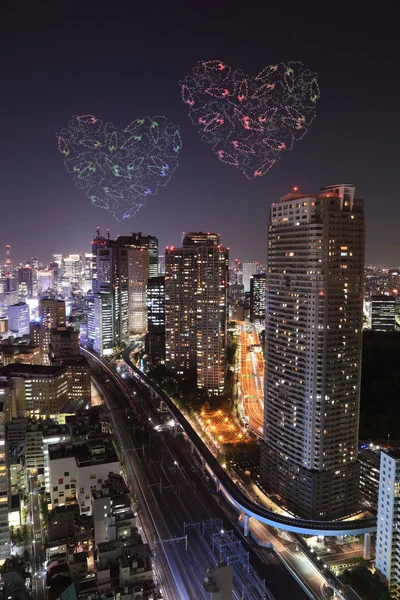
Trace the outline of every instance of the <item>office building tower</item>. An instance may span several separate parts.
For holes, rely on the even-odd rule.
[[[36,272],[33,268],[29,266],[25,266],[18,269],[17,274],[18,296],[20,300],[30,299],[34,297],[34,287],[38,287],[37,286],[36,279]],[[36,284],[36,286],[34,286],[34,281]]]
[[[227,287],[229,251],[220,244],[220,237],[217,233],[187,233],[180,248],[167,248],[165,262],[166,267],[165,286],[166,365],[179,375],[183,375],[186,370],[194,370],[197,374],[197,386],[210,394],[218,395],[224,391],[225,367],[227,305]]]
[[[39,342],[42,348],[43,356],[43,364],[49,364],[49,349],[51,330],[57,327],[65,326],[66,322],[65,302],[60,300],[42,299],[39,301],[40,337]],[[34,329],[31,330],[31,335],[34,335]],[[37,339],[33,339],[33,343],[36,343]]]
[[[53,262],[57,264],[58,266],[59,273],[59,277],[61,277],[63,274],[64,270],[63,259],[62,254],[53,254]]]
[[[69,285],[73,288],[80,288],[82,280],[82,263],[81,256],[77,254],[70,254],[64,258],[63,263],[63,278],[68,281]]]
[[[93,255],[90,251],[90,253],[85,253],[84,276],[83,286],[82,288],[85,293],[87,293],[92,290],[93,270]]]
[[[68,387],[66,370],[62,367],[57,367],[38,365],[16,364],[10,364],[5,367],[0,368],[0,380],[7,383],[11,391],[12,411],[12,417],[27,417],[42,418],[57,415],[68,402]]]
[[[68,386],[68,399],[71,401],[78,399],[91,399],[91,391],[90,368],[86,358],[80,355],[80,336],[79,331],[71,327],[59,327],[51,330],[49,350],[50,364],[53,366],[62,366],[66,369]]]
[[[37,274],[37,285],[38,293],[39,297],[44,295],[47,292],[54,289],[54,274],[52,270],[47,269],[37,270],[36,276]]]
[[[139,248],[128,248],[128,272],[129,290],[128,294],[129,300],[129,332],[132,334],[142,334],[146,332],[147,328],[146,301],[146,295],[147,283],[149,279],[149,253],[147,249]]]
[[[278,204],[272,204],[269,221],[266,284],[266,326],[264,438],[266,443],[262,450],[261,478],[265,487],[279,495],[297,514],[316,519],[335,519],[352,513],[358,509],[359,467],[357,460],[363,305],[364,249],[365,237],[363,202],[354,197],[354,185],[337,185],[323,188],[317,196],[295,193],[284,195]]]
[[[112,353],[115,343],[115,336],[114,329],[115,325],[114,314],[114,304],[112,294],[103,292],[89,296],[87,304],[88,317],[87,332],[87,343],[88,347],[101,355]]]
[[[20,337],[27,335],[29,335],[30,329],[30,313],[28,303],[21,302],[9,306],[7,311],[8,321],[8,327],[11,332],[17,336]]]
[[[250,280],[253,275],[256,274],[257,270],[257,265],[256,261],[251,263],[243,263],[242,268],[242,284],[243,282],[245,292],[249,292],[250,290]]]
[[[374,331],[395,331],[396,300],[396,296],[378,295],[373,295],[371,303],[371,329]]]
[[[108,231],[107,238],[102,237],[98,229],[96,237],[93,241],[92,246],[93,262],[92,271],[93,277],[92,286],[94,305],[97,333],[95,331],[96,346],[103,349],[102,352],[129,342],[128,303],[128,249],[117,242],[110,239]],[[111,324],[108,316],[111,309]]]
[[[158,271],[160,275],[164,275],[165,273],[165,255],[160,255],[158,258]]]
[[[230,283],[239,284],[239,285],[243,285],[243,266],[241,262],[237,259],[235,259],[233,267],[234,275],[235,276],[231,279],[230,277]]]
[[[265,296],[266,278],[265,274],[254,274],[250,279],[250,322],[255,323],[264,324],[265,320]]]
[[[3,397],[0,395],[0,561],[2,561],[10,556],[11,552],[8,514],[9,510],[9,488],[8,473],[6,457],[5,434],[5,409]]]
[[[133,232],[131,236],[119,236],[116,241],[119,244],[124,247],[131,248],[142,248],[148,250],[149,256],[149,278],[157,277],[159,273],[158,266],[158,239],[154,236],[140,233],[142,232],[135,233]]]
[[[4,305],[5,309],[12,305],[16,304],[18,301],[18,287],[16,278],[10,273],[8,273],[3,280]]]
[[[400,549],[398,540],[400,524],[400,449],[392,449],[381,452],[377,524],[375,567],[387,583],[393,598],[399,598],[400,594]]]
[[[148,331],[145,340],[145,347],[146,353],[151,357],[152,361],[164,361],[165,357],[165,276],[160,276],[149,279],[147,286],[147,327]]]

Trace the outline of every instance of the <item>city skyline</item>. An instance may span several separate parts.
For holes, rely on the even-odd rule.
[[[0,225],[0,237],[12,246],[13,261],[25,260],[31,247],[32,222],[36,231],[35,253],[43,260],[53,252],[86,251],[96,228],[111,229],[113,237],[143,230],[159,236],[160,248],[179,243],[182,231],[200,230],[220,232],[234,256],[245,262],[264,259],[269,205],[297,185],[301,191],[316,189],[327,182],[348,181],[356,185],[365,202],[367,227],[367,263],[396,264],[399,248],[395,231],[400,209],[396,200],[395,137],[392,130],[397,117],[395,102],[397,81],[391,76],[396,65],[394,20],[390,12],[375,19],[339,2],[326,30],[322,13],[311,5],[283,12],[279,7],[263,8],[260,2],[238,19],[239,3],[221,4],[221,15],[216,18],[209,3],[204,4],[201,12],[192,16],[188,6],[175,11],[142,7],[133,13],[128,7],[106,16],[98,5],[94,16],[85,6],[80,8],[79,19],[67,13],[58,18],[44,7],[24,10],[2,7],[2,34],[0,44],[4,56],[14,57],[5,63],[0,129],[3,136],[1,200],[6,207]],[[202,144],[182,105],[178,83],[200,59],[220,58],[252,75],[277,60],[301,60],[320,76],[321,94],[316,118],[306,137],[265,176],[250,182],[232,167],[220,163],[207,145]],[[134,218],[118,224],[106,211],[92,207],[81,190],[76,189],[58,154],[55,135],[73,114],[90,111],[120,127],[145,114],[165,114],[181,128],[183,144],[179,168],[167,188],[154,195]],[[346,44],[337,43],[337,32],[342,30],[346,22]],[[55,227],[51,219],[55,212],[65,220]],[[71,39],[75,57],[71,65]],[[372,29],[375,43],[369,44]],[[152,32],[147,38],[148,22]]]

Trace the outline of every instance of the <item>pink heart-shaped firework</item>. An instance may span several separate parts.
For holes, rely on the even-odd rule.
[[[218,60],[197,63],[191,75],[180,82],[183,100],[189,107],[189,115],[193,123],[199,130],[203,141],[212,145],[214,151],[221,161],[237,167],[249,179],[266,174],[269,170],[280,158],[283,151],[292,149],[295,141],[303,138],[316,115],[315,107],[320,95],[316,74],[307,69],[299,62],[280,63],[266,67],[254,78],[249,77],[240,69],[235,70]]]

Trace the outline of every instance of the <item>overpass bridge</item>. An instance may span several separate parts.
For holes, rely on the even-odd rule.
[[[333,536],[370,534],[376,532],[377,526],[376,517],[335,521],[312,520],[283,515],[262,506],[247,497],[234,483],[226,471],[215,457],[171,399],[148,377],[130,361],[130,349],[128,348],[122,355],[124,361],[133,377],[148,388],[165,406],[174,420],[189,440],[193,451],[197,454],[204,467],[215,482],[217,491],[221,493],[235,510],[243,514],[245,535],[248,534],[250,517],[273,527],[286,531],[302,535]],[[115,381],[126,396],[131,406],[135,410],[135,398],[123,380],[110,365],[96,354],[81,346],[81,352],[102,366]]]

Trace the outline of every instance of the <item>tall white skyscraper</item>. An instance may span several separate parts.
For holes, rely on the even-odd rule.
[[[265,487],[283,498],[287,505],[300,514],[315,519],[330,519],[342,517],[358,509],[359,467],[357,461],[362,332],[365,230],[363,203],[354,197],[355,187],[345,184],[323,188],[317,196],[290,192],[270,209],[266,279],[266,332],[264,446],[262,452],[261,476]]]
[[[381,452],[379,488],[376,545],[376,555],[375,566],[377,570],[384,578],[393,594],[393,598],[398,598],[400,593],[400,549],[399,545],[400,525],[400,449],[393,449]]]

